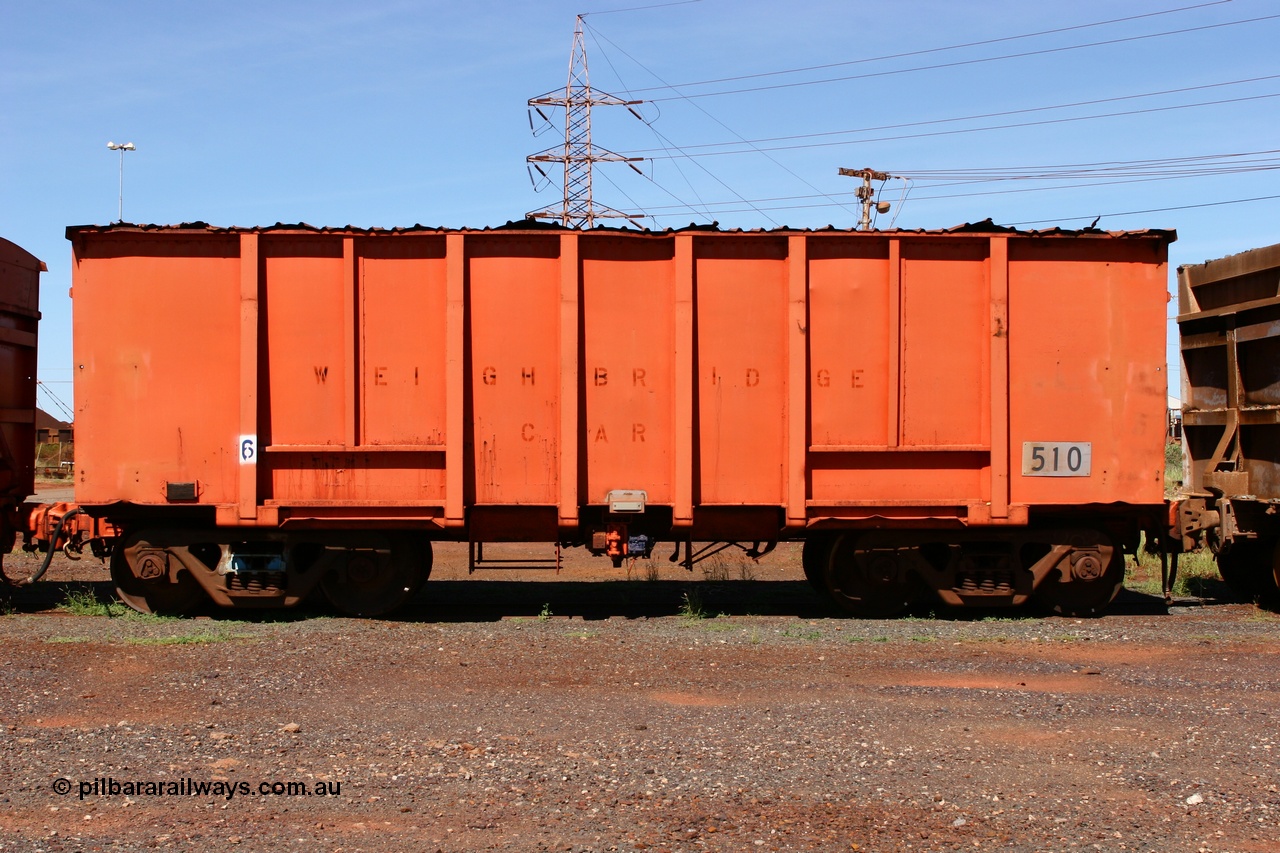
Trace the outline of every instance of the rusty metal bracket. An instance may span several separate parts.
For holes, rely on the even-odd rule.
[[[694,565],[731,548],[737,548],[754,561],[776,549],[777,541],[764,542],[754,541],[750,547],[739,542],[714,542],[708,543],[695,551],[692,541],[686,540],[686,557],[678,563],[692,573]],[[674,562],[678,559],[679,549],[679,542],[676,542],[676,550],[670,559]]]
[[[1173,601],[1172,590],[1177,578],[1179,551],[1174,549],[1171,553],[1166,547],[1165,540],[1161,537],[1157,537],[1155,541],[1161,565],[1161,575],[1162,593],[1166,606],[1171,605]]]
[[[555,543],[555,558],[525,558],[515,559],[484,557],[484,541],[468,540],[468,575],[472,574],[481,569],[502,569],[515,570],[519,569],[538,570],[549,568],[553,565],[556,575],[560,573],[562,566],[562,546],[560,542]]]
[[[1195,548],[1201,532],[1218,528],[1223,524],[1222,512],[1208,508],[1208,501],[1203,498],[1187,498],[1176,503],[1176,514],[1173,520],[1174,528],[1169,532],[1173,537],[1181,541],[1181,550],[1187,551]],[[1223,501],[1220,505],[1225,508],[1229,508],[1231,502]]]

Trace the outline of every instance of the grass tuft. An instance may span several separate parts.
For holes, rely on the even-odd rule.
[[[705,605],[700,592],[695,589],[690,589],[682,594],[682,602],[679,611],[679,615],[686,619],[693,620],[699,620],[706,617]]]
[[[1174,597],[1214,598],[1229,597],[1225,584],[1221,581],[1216,562],[1212,554],[1206,549],[1201,551],[1179,555],[1178,570],[1173,589]],[[1139,549],[1139,555],[1136,565],[1131,561],[1127,561],[1125,583],[1127,589],[1143,594],[1155,596],[1162,596],[1160,561],[1158,555],[1147,553],[1145,549]]]
[[[816,629],[812,630],[788,627],[781,632],[781,635],[788,638],[801,639],[813,641],[822,638],[824,632]]]
[[[1175,497],[1182,485],[1184,475],[1182,447],[1180,443],[1167,443],[1165,450],[1165,498]]]
[[[64,601],[58,609],[76,616],[105,616],[111,618],[122,618],[159,619],[164,617],[150,617],[139,613],[118,600],[114,599],[102,601],[91,588],[83,587],[67,587],[64,594]]]
[[[742,581],[753,581],[757,578],[756,562],[741,551],[725,551],[713,555],[701,562],[701,569],[705,580],[713,582],[727,582],[734,579]]]

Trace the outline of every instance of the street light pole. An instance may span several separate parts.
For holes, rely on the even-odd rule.
[[[132,151],[136,150],[135,145],[131,142],[120,144],[110,141],[106,144],[109,150],[117,150],[120,152],[119,175],[118,221],[123,223],[123,171],[124,153],[127,151]]]

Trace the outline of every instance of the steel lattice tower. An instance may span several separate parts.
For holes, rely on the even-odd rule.
[[[592,168],[596,162],[625,162],[630,164],[644,159],[623,156],[593,145],[591,130],[591,107],[596,106],[632,106],[643,102],[638,100],[627,100],[591,89],[589,81],[582,17],[577,16],[567,82],[563,93],[557,90],[529,100],[530,107],[562,107],[565,112],[565,133],[563,146],[552,147],[526,158],[545,178],[548,174],[538,165],[542,163],[560,163],[563,169],[563,202],[559,210],[547,209],[527,213],[526,217],[558,220],[568,228],[591,228],[598,218],[641,218],[641,214],[628,214],[594,203],[592,192]]]

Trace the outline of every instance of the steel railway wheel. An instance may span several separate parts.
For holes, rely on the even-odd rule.
[[[420,587],[430,573],[432,555],[429,541],[400,537],[392,540],[390,548],[343,550],[332,555],[333,563],[321,581],[321,588],[329,602],[338,610],[350,616],[365,617],[385,614],[405,604]]]
[[[1230,548],[1218,552],[1216,556],[1220,576],[1232,589],[1243,597],[1271,609],[1280,606],[1280,591],[1277,587],[1275,568],[1277,557],[1280,552],[1280,544],[1275,538],[1253,539],[1240,538],[1233,541]]]
[[[805,577],[810,585],[820,593],[826,594],[825,571],[827,563],[830,557],[831,541],[830,536],[815,535],[805,540],[802,547],[802,565]]]
[[[1221,577],[1237,594],[1251,601],[1255,599],[1259,591],[1258,576],[1261,572],[1260,563],[1265,561],[1269,567],[1269,556],[1264,554],[1257,541],[1246,539],[1237,539],[1231,543],[1230,548],[1216,552],[1216,560]]]
[[[1099,549],[1100,553],[1111,555],[1105,563],[1087,551],[1073,563],[1071,580],[1061,580],[1062,569],[1055,569],[1036,588],[1033,595],[1040,604],[1052,612],[1063,616],[1090,617],[1100,615],[1118,594],[1123,585],[1125,567],[1123,549],[1110,545],[1103,536],[1106,551]]]
[[[141,535],[124,537],[115,547],[110,558],[110,570],[116,593],[120,600],[138,612],[151,615],[176,616],[185,614],[207,598],[206,593],[188,571],[180,565],[166,549],[154,547]]]
[[[858,533],[850,532],[841,534],[830,546],[823,579],[826,592],[838,606],[855,616],[863,618],[889,618],[899,615],[909,607],[914,597],[914,589],[908,576],[904,561],[899,558],[895,549],[862,550],[858,548]]]
[[[1259,606],[1272,610],[1280,610],[1280,572],[1276,571],[1280,568],[1280,540],[1272,538],[1265,540],[1266,548],[1264,565],[1266,570],[1262,572],[1259,581],[1259,589],[1256,602]]]

